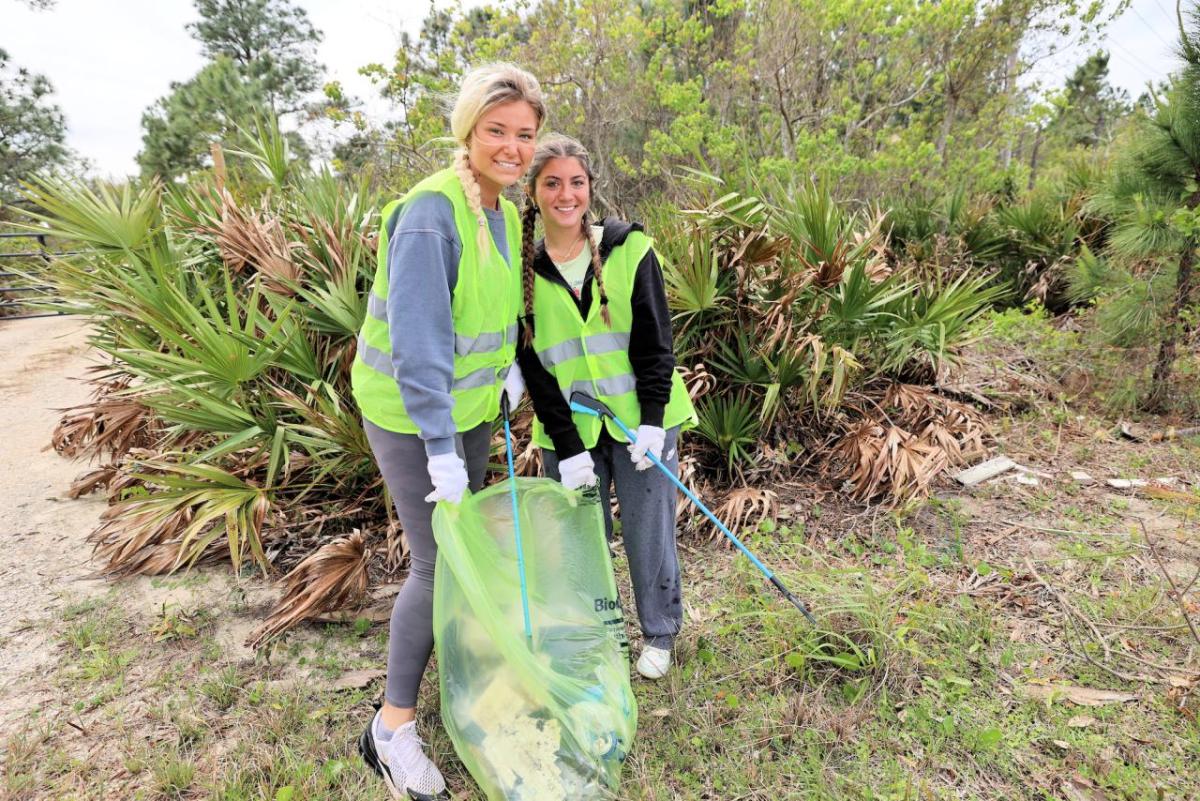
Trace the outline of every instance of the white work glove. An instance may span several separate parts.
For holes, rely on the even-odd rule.
[[[574,490],[584,486],[593,486],[597,483],[598,479],[594,471],[594,462],[589,452],[585,450],[577,455],[561,461],[558,465],[562,484],[567,490]]]
[[[427,469],[434,488],[432,492],[425,497],[426,502],[448,501],[452,503],[459,503],[468,487],[469,481],[463,460],[455,452],[431,456],[428,460]]]
[[[632,461],[638,471],[643,471],[651,467],[653,463],[646,455],[650,454],[655,458],[661,460],[663,448],[665,443],[665,429],[656,426],[640,425],[637,430],[634,443],[628,447]]]
[[[508,400],[508,411],[510,415],[514,413],[521,401],[526,389],[522,373],[518,364],[514,361],[508,372],[503,385],[503,390]]]

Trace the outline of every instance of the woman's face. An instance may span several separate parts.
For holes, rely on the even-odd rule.
[[[544,165],[535,182],[535,200],[545,225],[566,229],[580,229],[582,220],[590,205],[590,180],[586,171],[578,159],[571,157],[550,158]]]
[[[476,174],[484,197],[494,202],[500,191],[518,181],[528,168],[534,151],[538,125],[537,114],[528,102],[519,100],[495,105],[481,116],[473,129],[468,148],[470,163]]]

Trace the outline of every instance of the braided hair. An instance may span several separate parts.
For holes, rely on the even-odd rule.
[[[534,280],[533,262],[534,256],[533,230],[538,210],[536,202],[536,185],[538,177],[549,160],[556,158],[573,158],[580,164],[587,176],[590,190],[595,180],[589,153],[579,141],[561,134],[550,134],[538,145],[526,176],[526,202],[523,213],[522,260],[524,301],[525,307],[524,334],[527,343],[532,340]],[[598,247],[591,234],[591,227],[586,212],[581,218],[581,232],[586,246],[590,249],[592,269],[600,305],[600,314],[606,326],[612,326],[607,297],[603,282],[603,266]]]
[[[532,345],[534,324],[533,301],[535,280],[534,261],[534,231],[538,209],[533,197],[527,195],[522,212],[522,233],[521,254],[523,295],[525,312],[522,320],[523,340],[526,345]]]

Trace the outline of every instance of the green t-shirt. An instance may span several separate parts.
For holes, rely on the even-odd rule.
[[[580,295],[588,268],[591,264],[591,252],[589,248],[583,246],[577,256],[562,264],[555,262],[555,265],[564,279],[570,287],[577,299]],[[602,226],[593,226],[591,231],[594,246],[598,247],[603,231]]]

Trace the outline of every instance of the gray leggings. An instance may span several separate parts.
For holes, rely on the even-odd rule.
[[[677,491],[673,483],[655,466],[638,472],[630,459],[626,444],[603,440],[590,450],[598,479],[607,532],[611,537],[612,527],[610,493],[614,485],[621,512],[623,543],[627,557],[640,625],[647,644],[669,649],[681,628],[682,618],[680,571],[676,547],[675,510]],[[679,428],[675,426],[666,432],[662,462],[678,476],[677,443]],[[543,463],[546,476],[559,480],[558,461],[555,451],[542,449]]]
[[[437,552],[431,522],[435,504],[423,500],[433,489],[427,470],[427,458],[423,441],[416,435],[391,432],[364,420],[364,429],[378,465],[392,498],[410,550],[409,573],[397,595],[391,616],[385,697],[388,703],[401,708],[415,708],[419,687],[433,647],[432,613],[434,572]],[[482,489],[488,457],[491,428],[486,422],[456,437],[456,451],[465,460],[471,491]]]

